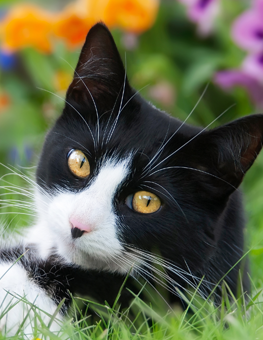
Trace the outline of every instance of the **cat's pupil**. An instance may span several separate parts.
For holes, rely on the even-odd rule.
[[[85,161],[85,156],[82,160],[80,167],[81,169]]]

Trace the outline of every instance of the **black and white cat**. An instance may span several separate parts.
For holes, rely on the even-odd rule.
[[[169,303],[178,300],[177,288],[183,293],[190,287],[197,287],[203,277],[199,290],[203,297],[208,297],[217,284],[214,300],[220,299],[220,281],[223,277],[235,295],[238,290],[240,268],[243,276],[242,283],[244,292],[249,292],[248,270],[247,265],[240,262],[244,252],[244,218],[240,192],[236,190],[261,149],[263,136],[263,115],[251,115],[210,131],[190,126],[157,109],[143,99],[129,85],[124,67],[110,32],[103,24],[97,24],[89,32],[78,62],[72,82],[67,92],[64,111],[47,135],[37,170],[35,199],[38,213],[36,224],[25,237],[14,245],[3,245],[0,254],[0,303],[1,315],[10,304],[17,303],[0,321],[0,327],[10,334],[15,333],[27,312],[33,315],[34,310],[23,301],[17,302],[21,296],[42,310],[42,317],[48,323],[62,299],[67,299],[51,326],[51,330],[58,330],[71,301],[71,294],[84,294],[100,302],[113,302],[127,274],[131,274],[125,285],[133,284],[140,275],[152,284],[161,276],[166,279],[166,287],[170,294]],[[130,296],[124,289],[120,302],[128,306]],[[32,333],[33,325],[29,321],[24,324],[25,333]],[[156,264],[164,267],[165,273],[158,272]]]

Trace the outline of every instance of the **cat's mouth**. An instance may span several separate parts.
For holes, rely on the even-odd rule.
[[[71,222],[71,227],[70,232],[68,235],[68,241],[67,245],[62,252],[68,259],[83,267],[90,269],[94,269],[98,268],[105,270],[127,272],[127,268],[123,269],[123,265],[119,265],[119,258],[121,257],[124,250],[119,240],[109,232],[109,228],[93,228],[86,230],[86,225],[81,228],[79,223],[78,227]]]
[[[81,248],[75,246],[68,254],[71,257],[68,260],[86,269],[96,270],[100,270],[110,272],[117,272],[121,274],[126,274],[131,271],[131,267],[130,263],[126,264],[124,260],[120,260],[120,257],[126,257],[122,254],[114,254],[107,253],[106,247],[104,246],[105,253],[103,255],[101,249],[96,251],[91,251],[87,252]]]

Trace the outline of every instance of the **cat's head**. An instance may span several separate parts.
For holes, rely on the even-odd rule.
[[[124,67],[111,34],[103,24],[97,24],[90,30],[83,48],[74,74],[74,78],[67,92],[65,108],[61,116],[47,136],[37,170],[37,182],[42,189],[37,193],[37,203],[39,207],[39,220],[54,233],[59,251],[62,256],[87,268],[94,268],[122,272],[128,272],[133,264],[139,265],[142,261],[151,259],[150,252],[155,251],[182,267],[189,266],[191,270],[201,268],[216,250],[217,243],[220,237],[225,208],[260,150],[262,144],[263,118],[260,114],[246,117],[210,131],[190,126],[157,109],[143,99],[129,85]]]

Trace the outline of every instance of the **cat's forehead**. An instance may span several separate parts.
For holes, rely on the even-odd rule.
[[[63,136],[69,141],[76,141],[90,150],[96,149],[102,152],[119,151],[124,150],[128,154],[132,153],[136,150],[140,152],[148,149],[154,152],[154,148],[165,142],[176,132],[176,138],[174,138],[174,146],[178,143],[178,147],[183,141],[182,134],[185,136],[194,134],[192,130],[181,122],[164,112],[159,110],[147,102],[137,95],[129,101],[129,103],[123,108],[117,108],[103,112],[95,112],[91,109],[80,105],[77,109],[71,107],[67,109],[57,122],[53,130],[53,134],[57,134],[57,138]]]

